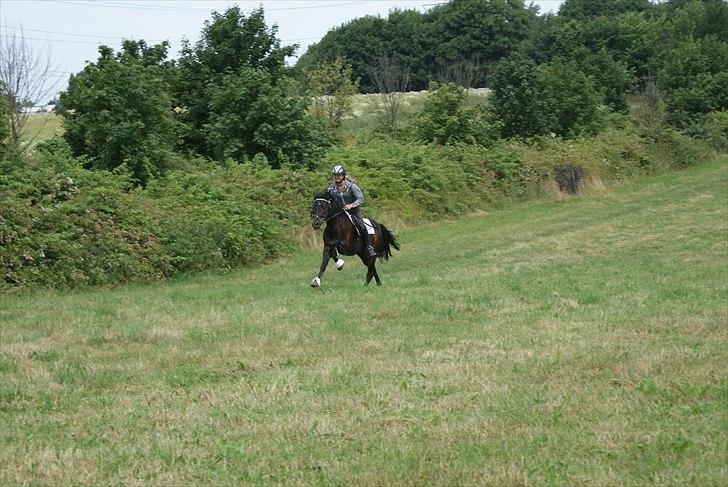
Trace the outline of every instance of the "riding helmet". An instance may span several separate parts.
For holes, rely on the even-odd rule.
[[[346,172],[345,168],[341,165],[336,165],[332,170],[331,172],[332,176],[340,175],[345,176],[346,176]]]

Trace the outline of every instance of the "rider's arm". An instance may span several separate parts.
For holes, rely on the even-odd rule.
[[[351,203],[351,207],[355,207],[360,206],[363,204],[364,199],[363,194],[359,187],[356,184],[352,183],[351,188],[350,188],[355,197],[355,202]]]

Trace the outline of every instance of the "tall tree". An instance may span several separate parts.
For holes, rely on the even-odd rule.
[[[353,20],[331,30],[317,43],[310,46],[307,51],[299,60],[297,67],[302,70],[312,67],[323,62],[332,62],[339,56],[352,66],[352,77],[360,79],[360,88],[362,92],[369,93],[376,92],[376,86],[372,74],[371,67],[379,56],[384,52],[386,44],[384,37],[386,19],[372,16],[365,16]]]
[[[288,70],[284,60],[293,54],[296,46],[281,46],[276,26],[267,27],[262,7],[245,16],[239,7],[232,7],[221,13],[213,12],[211,21],[206,21],[199,41],[193,46],[186,45],[182,51],[173,85],[173,94],[180,118],[189,127],[185,142],[186,148],[216,159],[254,157],[259,151],[275,166],[286,160],[303,165],[314,152],[307,147],[310,141],[322,141],[321,127],[307,119],[305,108],[309,101],[296,96],[288,85]],[[262,112],[271,115],[270,120],[262,117]],[[229,122],[230,126],[225,128],[223,120]]]
[[[111,170],[125,163],[139,183],[144,184],[149,178],[162,172],[165,168],[169,153],[177,144],[181,128],[174,118],[165,78],[163,65],[169,46],[165,43],[148,47],[144,41],[127,41],[123,42],[121,51],[116,54],[111,47],[100,46],[98,61],[89,64],[78,74],[71,76],[68,89],[60,94],[58,110],[64,119],[65,136],[74,154],[89,156],[89,167]]]
[[[650,0],[565,0],[561,5],[559,9],[559,15],[565,18],[580,20],[585,20],[602,16],[608,16],[613,17],[629,11],[637,12],[646,10],[650,8]]]
[[[530,30],[536,20],[536,10],[525,6],[523,0],[453,0],[445,4],[434,8],[427,14],[429,22],[428,35],[432,46],[429,56],[434,67],[465,60],[478,59],[485,63],[496,61],[509,55],[528,37]]]

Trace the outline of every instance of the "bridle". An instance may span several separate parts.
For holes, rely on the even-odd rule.
[[[347,210],[342,210],[329,217],[324,219],[324,222],[328,222],[328,221],[345,212]],[[330,208],[331,203],[330,199],[322,198],[315,198],[314,202],[315,201],[322,201],[326,202],[328,208],[329,206]]]

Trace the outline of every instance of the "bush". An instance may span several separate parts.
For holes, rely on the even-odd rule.
[[[444,145],[458,143],[489,145],[497,138],[497,130],[487,121],[483,108],[464,108],[466,94],[464,89],[452,83],[441,84],[433,83],[430,86],[430,92],[426,98],[423,112],[415,123],[415,131],[419,139],[428,142]]]
[[[703,144],[671,128],[633,128],[623,121],[594,136],[565,140],[559,137],[537,137],[527,141],[495,141],[492,146],[420,144],[381,137],[357,140],[353,145],[332,147],[317,171],[273,170],[262,157],[239,164],[217,164],[194,159],[172,159],[165,163],[174,168],[142,188],[135,187],[132,174],[122,167],[113,172],[84,169],[85,159],[73,157],[64,139],[55,139],[39,146],[33,155],[14,154],[0,165],[0,291],[42,286],[65,287],[157,281],[179,273],[236,268],[261,263],[299,248],[301,228],[309,227],[309,212],[313,193],[329,183],[329,166],[342,163],[365,191],[365,213],[386,221],[414,223],[458,216],[481,209],[502,207],[514,200],[543,195],[555,167],[568,164],[584,168],[586,180],[624,180],[639,174],[694,164],[710,156]],[[726,117],[716,114],[716,127]]]
[[[546,103],[552,116],[549,131],[562,136],[573,136],[583,134],[593,134],[599,131],[604,122],[603,98],[596,86],[594,80],[583,73],[574,61],[556,60],[538,67],[538,78],[541,85],[541,92],[546,98]]]
[[[150,230],[151,224],[146,209],[136,193],[125,191],[132,185],[129,176],[113,174],[107,171],[89,171],[81,167],[82,162],[69,158],[70,150],[58,142],[56,147],[40,148],[36,159],[16,160],[15,169],[0,177],[0,194],[5,202],[0,209],[0,267],[2,273],[0,288],[41,285],[68,287],[159,280],[167,273],[168,263],[160,242]]]
[[[728,150],[728,110],[721,110],[704,115],[700,122],[689,127],[686,132],[692,136],[704,140],[717,150],[724,152]]]
[[[506,137],[520,136],[525,137],[549,133],[556,123],[548,105],[544,88],[540,81],[535,63],[529,59],[519,54],[515,54],[497,64],[492,79],[492,87],[493,91],[492,102],[495,116],[503,124],[502,135]]]

